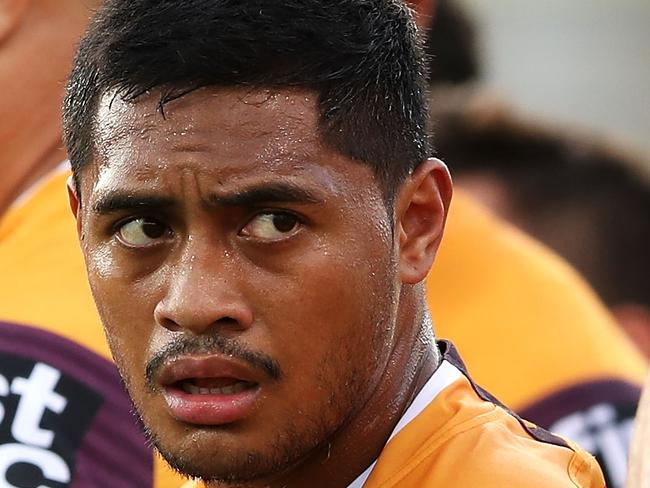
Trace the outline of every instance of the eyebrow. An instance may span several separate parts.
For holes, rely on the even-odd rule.
[[[290,183],[274,183],[235,192],[231,194],[210,194],[205,202],[206,207],[244,207],[265,204],[280,203],[318,204],[324,201],[313,192]],[[93,213],[104,215],[127,210],[159,210],[168,209],[178,204],[178,200],[170,197],[143,194],[141,195],[123,191],[114,191],[104,195],[92,205]]]
[[[168,197],[164,197],[149,195],[140,195],[120,191],[116,191],[105,194],[92,205],[93,212],[102,215],[109,214],[120,211],[128,210],[141,209],[145,210],[150,209],[163,209],[171,207],[175,204],[175,199]]]
[[[211,194],[208,198],[207,205],[213,207],[242,207],[253,206],[263,204],[278,203],[318,204],[323,202],[323,199],[318,197],[314,192],[290,183],[283,182],[267,184],[256,187],[235,192],[231,194]]]

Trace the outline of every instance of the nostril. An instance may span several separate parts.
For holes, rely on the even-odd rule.
[[[238,325],[238,320],[234,319],[236,318],[228,317],[224,317],[217,320],[216,323],[223,325],[231,324],[236,325]]]
[[[227,331],[240,331],[247,327],[243,325],[235,318],[226,316],[218,319],[213,324],[209,329],[219,329],[220,332]]]
[[[182,327],[173,320],[169,318],[163,318],[159,320],[158,321],[158,322],[161,326],[170,331],[174,332],[178,331],[182,329]]]

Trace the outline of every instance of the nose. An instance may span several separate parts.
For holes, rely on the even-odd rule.
[[[172,331],[184,330],[200,335],[217,328],[221,331],[243,331],[249,328],[253,321],[253,312],[236,286],[241,275],[235,268],[236,264],[224,251],[217,248],[204,246],[201,250],[197,245],[186,247],[177,262],[172,265],[167,273],[166,292],[154,309],[154,318],[157,324]]]

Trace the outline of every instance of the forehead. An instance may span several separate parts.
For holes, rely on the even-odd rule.
[[[134,103],[126,102],[111,94],[102,97],[96,117],[93,160],[79,175],[81,197],[84,208],[91,208],[95,202],[114,192],[166,195],[180,202],[198,196],[203,200],[211,195],[234,194],[273,184],[284,184],[321,194],[321,199],[346,207],[385,212],[382,188],[371,166],[352,159],[323,143],[319,134],[318,98],[314,92],[304,89],[281,89],[205,88],[188,94],[165,105],[163,115],[159,105],[159,94],[152,93]]]
[[[156,140],[159,146],[162,141],[172,143],[173,149],[194,152],[204,150],[217,150],[228,153],[242,148],[237,145],[242,140],[246,140],[247,152],[257,154],[263,157],[286,150],[297,151],[315,150],[321,145],[318,133],[318,113],[316,107],[316,94],[308,90],[293,89],[273,90],[235,88],[231,89],[215,89],[206,88],[195,91],[161,106],[159,93],[151,93],[134,102],[126,102],[113,93],[107,93],[100,100],[95,126],[95,151],[101,161],[113,156],[116,151],[123,151],[135,142]]]
[[[190,93],[161,107],[159,94],[151,93],[134,103],[124,101],[110,92],[101,99],[96,117],[93,162],[81,177],[82,187],[91,182],[93,192],[109,184],[156,180],[170,167],[217,176],[220,181],[229,182],[256,174],[294,176],[300,173],[310,173],[313,178],[336,170],[353,180],[357,177],[356,185],[365,186],[364,179],[374,187],[374,174],[368,166],[351,160],[323,144],[319,134],[318,96],[310,90],[292,89],[203,88]]]
[[[94,132],[93,162],[81,173],[81,187],[97,192],[109,183],[112,187],[118,182],[122,185],[161,179],[169,167],[216,176],[221,183],[252,175],[295,175],[301,172],[310,174],[313,180],[336,171],[344,175],[362,192],[367,183],[376,188],[374,172],[369,166],[352,160],[322,143],[318,126],[318,96],[311,90],[294,88],[272,89],[228,88],[204,88],[190,93],[161,107],[159,93],[151,93],[134,102],[125,102],[113,93],[106,93],[99,102]]]

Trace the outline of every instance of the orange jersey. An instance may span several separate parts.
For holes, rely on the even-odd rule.
[[[497,403],[470,379],[454,348],[449,343],[441,342],[440,347],[443,354],[443,361],[426,386],[437,378],[443,368],[458,371],[456,375],[447,373],[449,380],[415,416],[389,440],[367,477],[361,482],[357,479],[350,487],[362,486],[366,488],[423,488],[427,487],[482,488],[522,487],[533,488],[605,488],[605,483],[602,474],[594,458],[571,443],[519,418]],[[188,482],[183,488],[197,488],[202,485],[196,482]]]
[[[574,440],[597,456],[605,471],[609,488],[623,487],[625,479],[627,454],[633,419],[645,373],[646,363],[582,279],[565,263],[541,245],[483,209],[459,191],[454,197],[443,242],[437,260],[426,282],[428,301],[438,337],[449,338],[457,345],[476,380],[522,416]]]
[[[20,476],[38,476],[37,482],[42,485],[104,487],[146,486],[166,487],[177,486],[182,481],[154,455],[132,413],[131,405],[112,362],[86,280],[86,274],[66,196],[65,185],[67,172],[61,170],[39,186],[30,196],[10,210],[0,221],[0,460],[0,485],[23,486]]]

